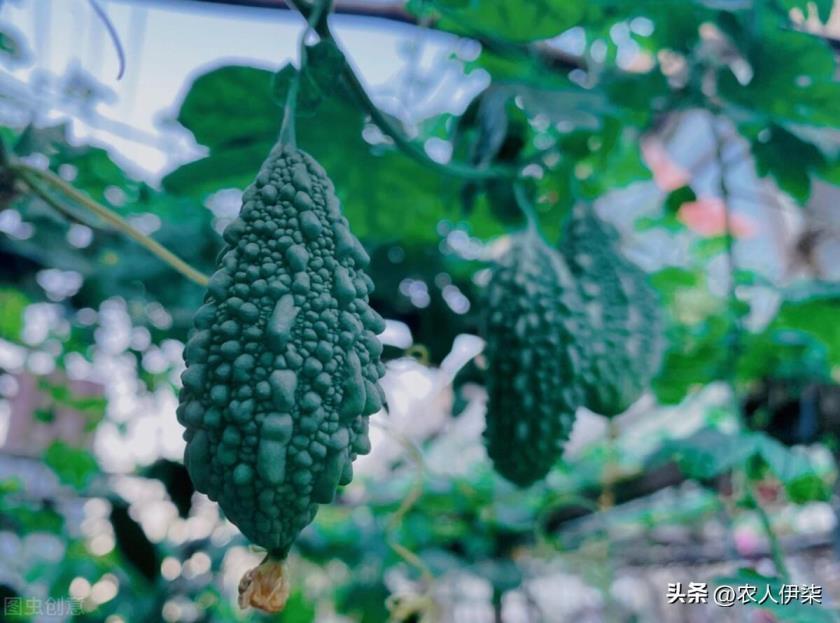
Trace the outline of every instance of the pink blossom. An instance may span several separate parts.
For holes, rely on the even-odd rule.
[[[700,197],[696,201],[686,202],[679,208],[678,219],[690,229],[703,236],[718,236],[726,233],[726,212],[722,199],[715,197]],[[745,216],[737,214],[732,214],[731,219],[732,232],[735,237],[744,238],[754,235],[758,226],[753,220]]]
[[[642,155],[647,165],[652,172],[655,183],[663,190],[669,192],[686,185],[690,180],[690,173],[674,161],[660,140],[653,138],[648,138],[642,142]]]

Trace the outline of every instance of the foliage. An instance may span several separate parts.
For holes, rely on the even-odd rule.
[[[622,433],[547,462],[548,476],[521,492],[494,473],[486,456],[462,471],[429,467],[432,457],[462,458],[453,433],[483,403],[467,390],[489,384],[485,357],[472,359],[455,378],[452,414],[436,430],[406,440],[388,419],[388,436],[402,451],[371,475],[357,479],[303,531],[291,554],[300,573],[317,579],[296,584],[282,621],[313,621],[335,611],[361,622],[395,618],[397,598],[429,615],[435,589],[461,574],[481,579],[492,590],[491,607],[512,591],[525,596],[541,565],[581,556],[580,575],[596,585],[600,546],[614,553],[607,566],[625,565],[620,542],[631,523],[648,537],[660,526],[685,525],[702,534],[701,522],[724,511],[737,523],[771,508],[794,514],[830,499],[836,476],[836,393],[840,354],[837,286],[812,273],[794,283],[746,257],[759,248],[733,230],[746,169],[756,174],[763,190],[794,205],[807,223],[816,184],[838,184],[840,111],[836,53],[828,41],[792,21],[799,11],[827,22],[832,3],[824,0],[628,2],[409,0],[401,17],[443,33],[454,50],[461,39],[476,41],[475,54],[454,53],[445,61],[460,85],[481,84],[464,108],[415,119],[398,105],[382,110],[367,98],[327,24],[313,23],[319,41],[306,47],[307,64],[276,70],[232,64],[207,71],[188,84],[175,118],[206,154],[169,170],[158,189],[124,170],[108,150],[74,141],[67,122],[22,123],[17,116],[0,128],[0,342],[4,409],[24,373],[37,375],[36,389],[44,404],[33,411],[35,431],[54,436],[32,454],[55,490],[49,494],[13,478],[0,485],[0,531],[57,544],[62,564],[38,558],[0,587],[4,596],[28,595],[36,585],[58,599],[83,586],[119,584],[118,594],[102,602],[84,597],[85,620],[159,620],[173,603],[201,621],[278,620],[238,613],[221,578],[247,550],[242,536],[227,534],[221,515],[192,489],[182,464],[167,456],[124,475],[104,473],[85,435],[112,440],[135,424],[114,414],[123,402],[111,389],[93,397],[71,392],[68,378],[95,365],[132,369],[135,403],[146,405],[177,390],[181,350],[205,292],[53,185],[40,194],[19,168],[45,166],[205,274],[215,267],[228,219],[211,208],[249,185],[278,137],[289,92],[297,83],[296,142],[327,170],[350,225],[371,257],[372,308],[411,331],[411,347],[387,345],[395,374],[410,354],[431,373],[447,377],[457,335],[480,333],[488,266],[526,221],[513,189],[520,184],[533,206],[534,222],[548,242],[561,244],[562,221],[575,204],[590,205],[622,232],[616,244],[637,253],[658,293],[667,341],[663,363],[634,414],[613,423]],[[675,127],[692,126],[716,144],[695,161],[713,163],[713,173],[686,170],[669,154],[658,163],[647,147],[667,143]],[[664,509],[645,476],[672,468],[701,486],[693,505]],[[173,504],[170,528],[152,538],[126,483],[150,485]],[[697,232],[685,218],[686,205],[708,205],[710,192],[723,208],[715,233]],[[8,65],[28,62],[27,46],[15,29],[0,26],[0,55]],[[831,621],[831,609],[768,607],[780,621]],[[717,581],[779,585],[785,572],[776,555],[774,577],[743,569]],[[107,548],[77,530],[79,507],[96,508]],[[79,439],[63,438],[55,418],[71,412],[82,423]],[[122,341],[106,340],[114,308],[126,317]],[[32,330],[45,315],[53,318],[47,331]],[[213,526],[199,537],[184,536],[204,524]],[[431,92],[436,83],[429,79],[412,85]],[[638,498],[635,504],[611,508],[612,501]],[[762,226],[755,235],[766,244],[771,237]]]

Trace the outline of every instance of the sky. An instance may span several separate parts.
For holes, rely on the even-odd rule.
[[[125,49],[126,61],[123,78],[117,79],[120,61],[104,25],[87,2],[60,0],[14,0],[1,3],[0,22],[11,25],[22,33],[29,46],[33,63],[11,72],[15,79],[29,81],[39,69],[59,75],[76,66],[92,76],[114,95],[94,110],[101,119],[96,128],[77,121],[73,126],[76,139],[95,142],[109,149],[121,166],[150,181],[157,181],[165,171],[200,155],[188,134],[173,128],[171,122],[192,76],[222,64],[237,63],[277,69],[296,56],[303,20],[291,11],[235,7],[184,0],[154,1],[124,0],[100,0]],[[338,40],[379,102],[388,109],[388,93],[407,63],[417,62],[418,71],[428,71],[458,43],[454,37],[392,22],[348,16],[332,16],[332,24]],[[39,121],[68,115],[68,108],[50,98],[40,107]],[[458,108],[462,95],[450,89],[446,106]],[[404,107],[392,101],[389,106],[402,113]],[[416,59],[411,49],[419,49]]]

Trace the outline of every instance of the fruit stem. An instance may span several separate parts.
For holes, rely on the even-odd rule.
[[[271,613],[282,612],[288,599],[290,590],[290,583],[286,574],[284,560],[275,558],[269,553],[258,566],[246,572],[240,581],[238,589],[238,601],[240,608],[255,607]]]
[[[619,436],[619,431],[615,420],[611,418],[607,422],[607,456],[603,472],[603,490],[599,500],[599,507],[601,511],[606,511],[614,507],[615,503],[615,493],[614,488],[620,474],[619,467],[617,461],[617,440]]]

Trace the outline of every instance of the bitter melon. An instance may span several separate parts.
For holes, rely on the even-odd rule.
[[[375,334],[384,330],[384,321],[367,303],[374,284],[362,269],[370,260],[360,242],[352,235],[326,172],[311,156],[290,146],[276,145],[253,182],[244,192],[241,213],[224,231],[225,248],[221,252],[203,304],[194,317],[195,330],[187,344],[178,419],[186,428],[185,464],[197,490],[218,501],[225,514],[249,540],[265,548],[276,561],[285,558],[298,533],[314,518],[319,503],[332,502],[338,486],[350,482],[354,458],[369,451],[368,416],[381,408],[385,397],[378,383],[385,370],[380,358],[382,347]]]
[[[580,375],[579,360],[574,339],[578,321],[575,311],[580,305],[572,278],[560,254],[546,244],[534,229],[512,236],[510,247],[494,267],[486,290],[484,328],[488,401],[486,417],[485,442],[496,471],[519,486],[527,486],[543,477],[560,456],[573,424],[575,411],[580,401],[580,392],[575,380]]]
[[[561,249],[577,282],[583,301],[586,330],[578,336],[584,356],[583,374],[579,380],[584,392],[584,405],[592,411],[610,417],[622,413],[640,397],[659,367],[662,356],[662,323],[657,296],[642,270],[623,257],[619,249],[619,236],[615,228],[599,219],[590,206],[580,204],[572,208]]]

